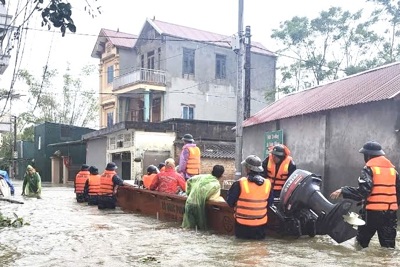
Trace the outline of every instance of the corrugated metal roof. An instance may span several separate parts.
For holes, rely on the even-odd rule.
[[[108,39],[114,46],[119,47],[129,48],[133,48],[137,40],[137,35],[116,31],[106,29],[102,29],[102,32],[104,36],[108,38]]]
[[[206,31],[193,28],[185,26],[175,24],[161,21],[148,19],[147,21],[156,29],[158,30],[160,34],[163,34],[175,37],[183,38],[189,40],[202,41],[206,40],[213,44],[225,47],[231,47],[230,43],[231,43],[232,36],[228,36]],[[252,41],[253,46],[251,50],[253,52],[273,56],[275,56],[275,54],[267,49],[260,43]]]
[[[317,86],[306,90],[287,95],[261,110],[244,122],[242,127],[245,127],[280,119],[292,117],[320,111],[333,109],[353,105],[377,101],[390,99],[400,93],[400,62],[390,64],[337,80],[324,85]]]

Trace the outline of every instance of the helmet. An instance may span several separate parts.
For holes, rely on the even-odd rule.
[[[88,171],[90,167],[90,166],[86,164],[82,164],[81,169],[81,171]]]
[[[260,158],[257,156],[253,155],[249,155],[241,164],[245,166],[251,170],[257,172],[261,172],[264,170],[262,166],[262,162]]]
[[[364,155],[378,156],[385,155],[384,151],[383,151],[381,146],[378,142],[374,141],[369,141],[368,143],[367,141],[359,151],[361,153],[366,154]]]
[[[116,170],[118,168],[116,164],[113,162],[111,162],[107,164],[106,169],[107,170]]]
[[[157,167],[153,165],[149,165],[147,169],[147,173],[157,173]]]
[[[282,157],[286,155],[284,147],[281,145],[278,145],[274,146],[271,152],[271,154],[275,155],[279,157]]]
[[[193,136],[190,134],[185,134],[182,139],[183,141],[190,142],[194,142]]]

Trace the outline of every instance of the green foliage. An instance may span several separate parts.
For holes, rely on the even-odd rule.
[[[14,213],[14,218],[10,218],[5,216],[0,212],[0,228],[7,227],[20,227],[24,225],[29,225],[29,223],[24,222],[23,218],[19,217]]]
[[[59,76],[57,71],[44,68],[43,80],[40,81],[34,77],[26,70],[21,70],[18,74],[19,79],[25,82],[29,89],[30,99],[27,105],[27,111],[18,116],[22,124],[29,127],[24,127],[24,131],[21,137],[28,138],[24,140],[33,140],[33,126],[45,122],[51,122],[85,127],[91,122],[97,120],[98,103],[97,96],[94,90],[84,90],[84,82],[86,77],[92,74],[95,69],[95,66],[86,66],[78,77],[72,75],[69,66],[62,76],[62,86],[53,85]]]
[[[76,26],[72,18],[72,6],[68,1],[64,0],[46,0],[48,1],[40,0],[32,0],[35,5],[35,10],[41,12],[42,22],[42,27],[46,25],[50,31],[51,26],[61,29],[60,30],[64,37],[67,30],[74,33],[76,32]],[[91,4],[87,1],[85,1],[87,5],[85,5],[85,9],[93,18],[97,13],[101,15],[100,6],[92,8]],[[6,0],[0,0],[0,3],[4,5]],[[98,0],[92,0],[96,2]]]

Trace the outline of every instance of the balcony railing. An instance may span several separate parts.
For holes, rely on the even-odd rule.
[[[113,90],[115,90],[139,83],[143,83],[161,85],[165,85],[166,83],[166,73],[165,71],[150,69],[144,69],[142,68],[118,77],[114,78],[113,83]]]

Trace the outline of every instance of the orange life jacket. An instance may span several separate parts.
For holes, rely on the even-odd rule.
[[[82,171],[82,170],[78,172],[75,178],[75,193],[78,194],[83,194],[84,192],[84,187],[86,182],[90,175],[90,172],[88,171]]]
[[[263,185],[259,186],[253,182],[249,182],[246,177],[242,177],[239,181],[241,190],[235,209],[234,215],[236,220],[239,224],[250,226],[258,226],[266,224],[268,220],[267,212],[268,198],[270,193],[271,187],[270,181],[266,179]]]
[[[146,189],[149,189],[152,182],[154,178],[157,174],[155,173],[148,175],[143,175],[143,184]]]
[[[195,175],[200,174],[200,163],[201,153],[199,148],[197,147],[187,147],[189,151],[189,155],[186,168],[186,173],[188,173],[190,175]]]
[[[101,194],[100,193],[100,182],[101,176],[97,174],[98,175],[90,175],[88,182],[89,193],[88,194],[92,196]]]
[[[117,173],[115,171],[105,170],[103,174],[101,175],[100,180],[100,195],[105,196],[112,196],[113,194],[114,185],[112,180],[113,176]]]
[[[380,157],[373,158],[366,163],[366,166],[370,167],[373,173],[373,185],[372,190],[368,198],[367,197],[366,208],[368,210],[375,210],[379,211],[394,210],[398,210],[396,191],[396,171],[393,164],[384,156],[378,156]]]
[[[292,159],[292,157],[288,156],[282,161],[280,166],[277,172],[276,171],[276,164],[273,159],[273,157],[270,153],[267,168],[267,176],[273,186],[273,190],[282,190],[282,188],[286,181],[288,177],[288,168],[290,163]]]

